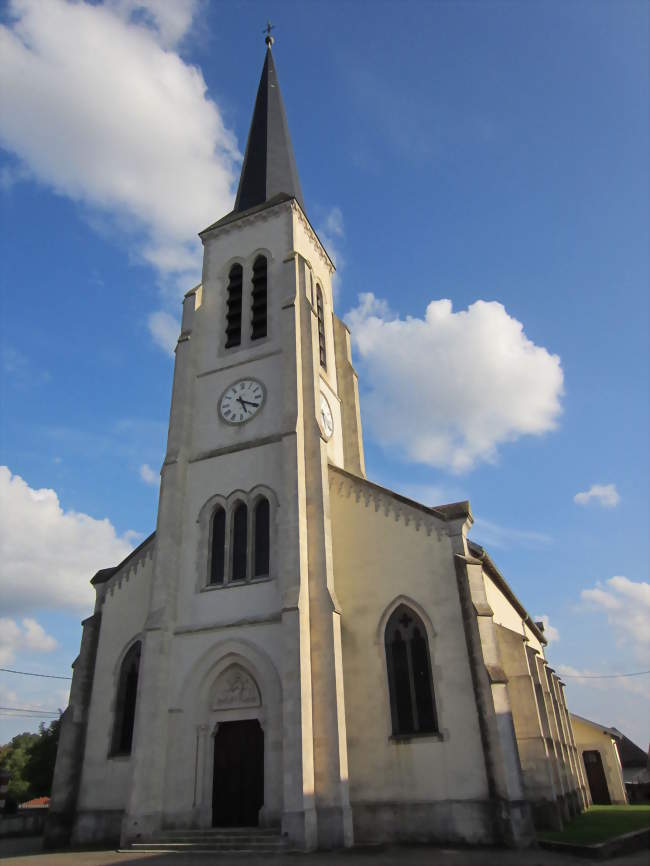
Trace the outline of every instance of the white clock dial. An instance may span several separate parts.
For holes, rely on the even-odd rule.
[[[236,424],[244,423],[254,417],[260,410],[264,402],[265,392],[264,386],[259,382],[253,379],[244,379],[230,385],[223,394],[219,403],[219,413],[223,420],[229,423]]]
[[[328,439],[332,436],[334,429],[334,423],[331,409],[325,396],[321,391],[320,398],[320,423],[321,429],[325,438]]]

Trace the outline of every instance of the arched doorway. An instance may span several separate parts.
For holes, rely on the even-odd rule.
[[[264,735],[258,719],[219,722],[214,739],[214,759],[212,813],[212,825],[217,827],[258,826],[259,812],[264,802]]]

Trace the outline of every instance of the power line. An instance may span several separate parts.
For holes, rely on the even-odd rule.
[[[23,714],[17,713],[4,713],[0,711],[0,720],[9,720],[20,719],[29,720],[56,721],[55,717],[48,715]]]
[[[1,668],[0,667],[0,671],[7,672],[19,675],[28,676],[59,679],[64,680],[70,680],[73,678],[68,676],[53,675],[40,673],[19,671],[11,669]]]
[[[565,674],[560,672],[561,678],[597,679],[612,678],[620,678],[638,676],[646,675],[650,674],[650,670],[645,671],[615,674]]]
[[[1,706],[0,705],[0,711],[8,712],[14,711],[24,713],[30,713],[40,715],[49,715],[58,716],[60,711],[49,711],[36,708],[7,707]]]

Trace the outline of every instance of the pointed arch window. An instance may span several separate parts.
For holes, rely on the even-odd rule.
[[[141,647],[141,642],[137,641],[130,648],[124,658],[120,670],[116,698],[111,755],[129,755],[131,751],[135,719]]]
[[[253,266],[251,312],[251,339],[254,340],[266,337],[267,333],[267,261],[265,257],[261,255],[255,259]]]
[[[327,369],[326,347],[325,336],[324,312],[323,297],[321,287],[317,283],[316,292],[316,300],[318,327],[319,354],[320,364],[324,369]]]
[[[246,580],[247,574],[247,547],[248,525],[248,510],[247,505],[243,502],[238,502],[234,509],[232,519],[232,542],[231,546],[232,554],[232,566],[231,577],[232,581],[242,581]]]
[[[225,511],[221,506],[217,506],[213,514],[211,524],[210,584],[223,584],[225,571],[225,535],[226,515]]]
[[[226,332],[226,348],[237,346],[241,344],[242,295],[243,271],[241,264],[235,264],[230,268],[227,295]]]
[[[385,643],[393,735],[409,735],[438,732],[438,725],[426,628],[422,621],[414,611],[405,605],[400,605],[392,614],[386,626]]]
[[[270,556],[270,507],[268,499],[262,497],[256,502],[254,513],[253,565],[253,576],[257,577],[269,575]]]

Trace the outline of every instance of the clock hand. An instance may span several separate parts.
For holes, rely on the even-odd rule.
[[[242,405],[245,404],[255,407],[258,407],[260,404],[245,400],[241,398],[237,398]]]

